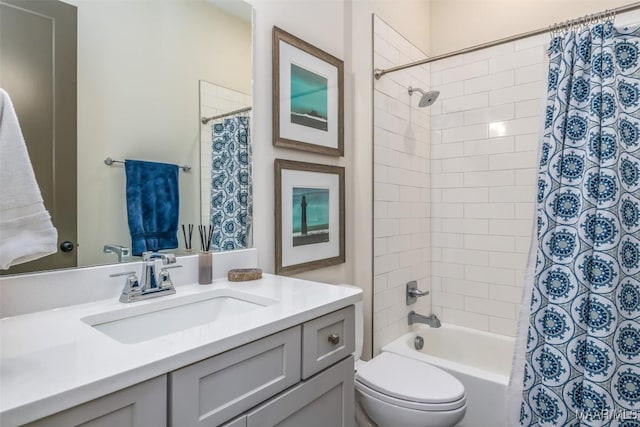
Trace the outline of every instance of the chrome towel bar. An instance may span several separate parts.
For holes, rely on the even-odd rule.
[[[115,160],[110,157],[107,157],[104,161],[105,164],[109,166],[113,165],[115,163],[119,163],[124,164],[125,162],[126,161]],[[187,165],[183,165],[178,167],[184,171],[184,172],[188,172],[191,170],[191,166]]]

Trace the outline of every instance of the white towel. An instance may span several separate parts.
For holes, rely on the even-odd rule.
[[[53,227],[50,216],[45,208],[39,187],[36,181],[25,143],[13,105],[8,94],[0,87],[0,269],[7,269],[13,265],[30,261],[57,252],[57,230]]]

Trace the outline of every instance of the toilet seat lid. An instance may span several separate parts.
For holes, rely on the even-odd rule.
[[[448,373],[436,367],[420,361],[388,352],[383,352],[358,368],[356,379],[372,389],[387,395],[400,399],[414,402],[436,404],[450,403],[462,399],[465,395],[464,387],[460,381]]]

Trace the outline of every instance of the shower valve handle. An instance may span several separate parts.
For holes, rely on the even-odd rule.
[[[422,291],[417,288],[417,281],[411,281],[406,284],[406,305],[410,305],[417,302],[417,298],[428,295],[430,291]]]
[[[415,297],[420,297],[425,296],[429,294],[429,291],[422,291],[416,288],[417,289],[411,289],[407,291],[410,296]]]

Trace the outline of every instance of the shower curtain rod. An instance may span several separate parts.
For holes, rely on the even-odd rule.
[[[243,108],[219,115],[206,118],[204,116],[201,120],[202,124],[206,124],[210,121],[230,116],[235,115],[252,110],[252,107],[246,107],[244,108]]]
[[[458,55],[472,52],[486,48],[496,46],[505,43],[519,40],[525,38],[542,34],[549,32],[554,28],[554,24],[546,28],[543,28],[526,32],[500,39],[476,45],[455,51],[430,57],[422,60],[386,69],[374,69],[374,76],[377,80],[386,74],[443,59]],[[628,5],[589,15],[575,20],[571,20],[564,24],[558,25],[562,28],[567,25],[600,16],[606,16],[607,12],[617,14],[622,13],[640,8],[640,2],[635,2]]]

